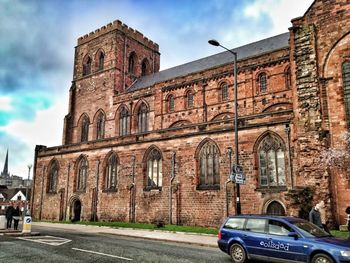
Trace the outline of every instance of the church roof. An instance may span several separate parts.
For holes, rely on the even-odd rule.
[[[134,84],[129,87],[128,92],[133,91],[152,86],[157,83],[163,82],[167,80],[212,68],[230,63],[234,60],[232,55],[229,51],[225,51],[220,53],[197,60],[181,65],[161,71],[151,75],[144,76],[138,79]],[[231,50],[237,53],[237,60],[241,60],[246,59],[257,56],[277,50],[289,47],[289,32],[255,42],[233,49]]]
[[[5,201],[8,201],[12,199],[17,193],[21,191],[23,195],[26,195],[26,191],[29,191],[27,192],[28,196],[28,200],[29,200],[31,193],[31,188],[25,189],[27,188],[11,188],[7,189],[0,189],[0,193],[2,194],[5,199]]]

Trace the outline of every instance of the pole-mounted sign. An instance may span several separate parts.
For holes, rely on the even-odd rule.
[[[234,165],[233,164],[232,169],[230,176],[230,180],[235,183],[238,184],[245,184],[245,179],[246,179],[245,175],[243,171],[243,167],[240,165]]]

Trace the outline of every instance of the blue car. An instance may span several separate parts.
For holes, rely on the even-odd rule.
[[[229,216],[221,227],[218,236],[218,246],[224,252],[229,254],[235,263],[241,263],[245,262],[249,259],[255,259],[270,262],[300,262],[323,263],[339,263],[350,262],[350,239],[343,239],[334,237],[313,224],[300,218],[292,217],[261,215],[241,215],[237,216]]]

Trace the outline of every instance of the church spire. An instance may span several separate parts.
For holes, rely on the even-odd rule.
[[[8,171],[8,150],[7,148],[6,159],[5,157],[5,162],[3,170],[1,174],[1,176],[6,177],[8,177],[9,176]]]

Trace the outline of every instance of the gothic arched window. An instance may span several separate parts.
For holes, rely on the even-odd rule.
[[[84,157],[85,158],[81,158],[78,165],[77,175],[76,182],[76,189],[77,191],[81,191],[85,190],[86,186],[87,177],[88,167],[88,163],[86,158]]]
[[[291,71],[290,67],[288,67],[285,72],[285,78],[286,88],[289,89],[291,88]]]
[[[174,100],[174,96],[172,95],[171,94],[168,98],[168,112],[173,112],[174,110],[175,105],[174,102],[175,104]]]
[[[103,139],[105,134],[105,115],[101,112],[100,112],[97,118],[96,127],[96,139]]]
[[[141,66],[141,75],[144,76],[148,74],[149,72],[149,64],[147,59],[144,59]]]
[[[132,52],[129,57],[128,66],[128,73],[133,74],[135,74],[135,54],[136,53]]]
[[[117,167],[118,163],[117,160],[117,156],[114,152],[108,159],[105,170],[105,189],[109,190],[116,189],[117,183]]]
[[[89,118],[86,116],[84,116],[81,123],[81,142],[85,142],[88,141],[89,127]]]
[[[344,96],[344,101],[346,113],[346,119],[348,127],[349,129],[350,127],[350,61],[347,61],[343,63],[342,68],[343,88]]]
[[[55,192],[57,187],[58,174],[59,168],[57,160],[53,161],[50,167],[49,174],[48,191],[51,192]]]
[[[129,134],[129,125],[130,127],[129,121],[130,123],[129,117],[129,113],[126,107],[122,107],[119,113],[119,134],[120,136],[124,136]]]
[[[192,108],[194,104],[194,99],[192,91],[188,91],[190,92],[187,92],[186,97],[186,104],[187,108]]]
[[[101,51],[98,58],[98,70],[100,71],[104,69],[104,59],[105,57],[103,52]]]
[[[272,135],[268,134],[261,142],[258,148],[259,170],[259,177],[260,187],[271,187],[286,186],[286,180],[285,157],[284,150],[285,148],[283,144],[279,139]]]
[[[92,61],[90,56],[88,56],[84,59],[83,66],[83,76],[85,76],[91,74],[91,67]]]
[[[257,78],[258,84],[258,88],[259,88],[258,92],[260,93],[264,93],[267,92],[267,74],[263,72],[258,75],[258,80]]]
[[[214,143],[209,141],[203,145],[199,153],[198,160],[199,170],[198,168],[199,174],[199,182],[198,189],[220,189],[219,161],[219,149]]]
[[[148,130],[148,109],[144,102],[142,104],[139,109],[138,114],[138,132],[140,133],[147,132]]]
[[[162,160],[161,153],[156,149],[152,149],[149,153],[147,157],[147,168],[146,172],[147,174],[147,178],[146,189],[151,189],[158,188],[158,189],[162,187]]]
[[[221,91],[221,100],[224,101],[228,100],[228,85],[225,81],[225,83],[222,83],[220,87]]]

